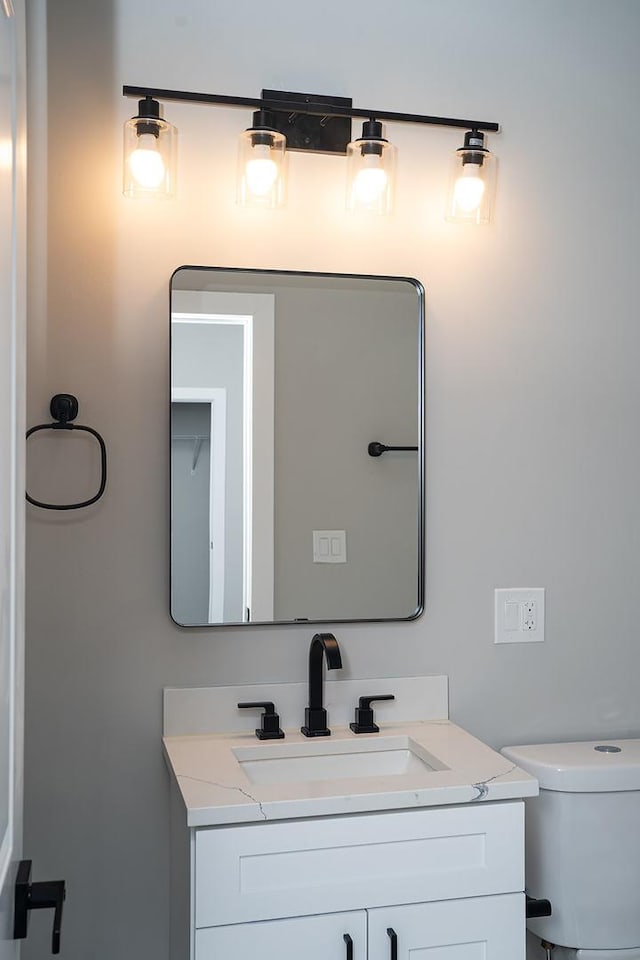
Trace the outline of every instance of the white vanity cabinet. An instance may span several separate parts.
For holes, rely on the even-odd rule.
[[[524,798],[539,793],[536,779],[447,719],[446,677],[325,681],[326,700],[331,712],[332,738],[309,741],[298,729],[309,694],[306,683],[165,691],[164,751],[171,777],[172,804],[171,921],[171,960],[410,960],[467,960],[525,960]],[[259,743],[254,736],[255,718],[241,717],[247,728],[229,729],[237,702],[276,701],[286,739]],[[354,702],[373,691],[394,692],[378,735],[356,735],[349,726]],[[254,761],[275,761],[276,776],[257,778]],[[345,773],[344,758],[352,758]]]
[[[411,951],[424,950],[432,960],[525,960],[525,928],[523,802],[519,800],[471,803],[358,814],[190,828],[178,823],[180,802],[178,797],[174,805],[174,850],[172,902],[172,960],[316,960],[407,960]]]

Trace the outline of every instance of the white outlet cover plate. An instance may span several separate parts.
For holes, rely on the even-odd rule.
[[[494,613],[495,643],[544,642],[545,588],[495,588]],[[532,604],[534,626],[531,627],[528,612],[528,604]]]

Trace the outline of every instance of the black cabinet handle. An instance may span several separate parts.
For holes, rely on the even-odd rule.
[[[261,709],[264,711],[262,715],[260,728],[256,728],[255,733],[257,738],[263,740],[284,738],[285,734],[280,728],[280,720],[279,716],[276,712],[274,703],[270,701],[260,701],[258,702],[242,702],[237,704],[237,707],[243,709]]]
[[[390,939],[390,960],[397,960],[397,935],[394,929],[390,927],[391,928],[387,928],[387,934]]]
[[[28,914],[31,909],[54,909],[54,913],[52,933],[52,954],[59,954],[63,903],[66,895],[65,880],[30,883],[32,860],[22,860],[19,865],[15,884],[14,907],[14,939],[24,939],[27,935]]]
[[[348,934],[344,934],[343,939],[346,945],[346,960],[353,960],[353,942],[351,936]]]

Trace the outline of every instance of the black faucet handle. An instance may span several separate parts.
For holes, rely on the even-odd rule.
[[[280,728],[280,719],[273,702],[269,701],[261,701],[257,702],[243,702],[237,704],[238,708],[245,709],[258,708],[264,710],[261,719],[261,726],[255,730],[256,737],[261,740],[284,738],[285,734]]]
[[[373,710],[370,704],[375,701],[387,701],[395,699],[394,695],[375,695],[373,696],[361,696],[359,699],[359,705],[355,710],[355,721],[350,724],[350,728],[355,734],[368,733],[375,733],[379,732],[379,726],[375,724]]]

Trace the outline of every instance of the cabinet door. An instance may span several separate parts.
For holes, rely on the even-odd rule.
[[[410,960],[448,960],[525,960],[525,899],[523,894],[509,894],[375,909],[368,912],[369,960]]]
[[[366,911],[349,912],[206,928],[196,930],[195,943],[195,960],[277,960],[366,960]]]

